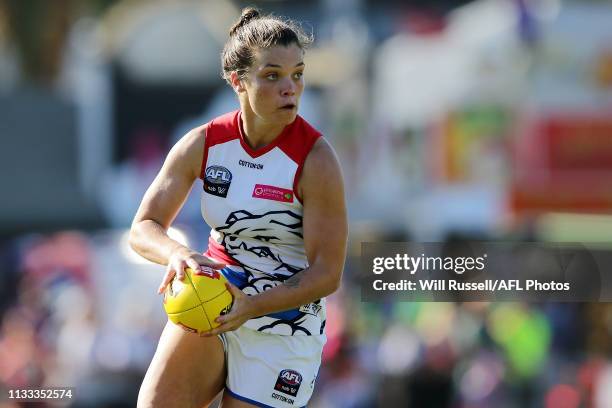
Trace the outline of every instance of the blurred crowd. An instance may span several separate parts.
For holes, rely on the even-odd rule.
[[[604,1],[517,0],[421,1],[318,0],[314,2],[201,0],[164,1],[112,0],[4,1],[0,2],[0,158],[7,168],[0,177],[7,193],[0,203],[0,408],[20,406],[6,399],[8,389],[60,386],[75,386],[75,398],[57,406],[92,407],[132,407],[166,319],[156,289],[164,269],[135,255],[127,244],[126,234],[142,195],[160,167],[167,151],[186,131],[238,106],[232,92],[220,78],[219,52],[231,23],[248,4],[302,21],[317,39],[306,55],[306,90],[299,113],[321,130],[339,153],[345,177],[351,229],[349,255],[341,289],[329,298],[324,360],[310,406],[316,408],[419,407],[487,408],[491,407],[612,408],[612,307],[609,303],[362,302],[359,273],[360,242],[396,241],[442,242],[501,241],[576,242],[612,253],[612,47],[612,4]],[[208,228],[201,219],[197,185],[176,220],[172,236],[198,250],[206,250]]]
[[[313,406],[328,407],[536,407],[608,407],[612,401],[610,394],[612,375],[610,360],[610,325],[603,322],[612,312],[609,304],[563,303],[528,304],[515,302],[488,303],[484,302],[461,303],[395,302],[376,304],[360,302],[358,282],[348,282],[332,301],[328,334],[330,339],[324,354],[325,360]]]
[[[133,289],[128,286],[130,280],[122,277],[134,270],[122,264],[113,276],[103,276],[105,267],[100,265],[96,268],[94,259],[106,245],[116,246],[116,242],[108,237],[99,236],[94,238],[73,231],[44,236],[40,235],[21,237],[3,247],[3,256],[8,261],[3,264],[3,293],[2,324],[0,328],[0,385],[5,405],[8,390],[56,387],[76,387],[69,405],[79,407],[134,406],[139,386],[154,350],[163,324],[162,310],[153,311],[151,302],[139,302],[143,288]],[[155,293],[150,286],[148,293]],[[115,270],[110,264],[108,270]]]
[[[474,302],[460,303],[438,302],[362,302],[359,282],[358,253],[349,257],[342,288],[328,299],[327,342],[315,393],[310,407],[547,407],[608,407],[612,401],[612,345],[610,327],[612,308],[609,303],[566,303]],[[71,232],[24,236],[6,243],[2,249],[2,322],[0,330],[0,388],[5,396],[8,389],[60,386],[75,387],[74,399],[63,406],[86,407],[131,407],[165,322],[161,301],[154,293],[163,268],[139,260],[127,245],[126,232],[106,231],[87,233]],[[5,400],[0,407],[14,407]]]

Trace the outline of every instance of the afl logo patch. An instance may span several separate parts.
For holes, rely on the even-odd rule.
[[[217,196],[225,198],[227,195],[232,179],[232,174],[226,167],[213,165],[206,168],[203,188],[207,193]]]
[[[288,395],[295,397],[297,394],[302,381],[302,377],[301,374],[294,370],[289,369],[285,369],[280,372],[275,386],[275,390],[279,391]]]

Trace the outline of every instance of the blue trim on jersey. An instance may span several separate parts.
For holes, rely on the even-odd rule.
[[[229,395],[236,399],[249,403],[258,407],[269,408],[274,408],[274,407],[261,403],[245,397],[239,395],[233,392],[226,386],[225,390],[227,391]]]
[[[226,385],[225,389],[228,393],[232,397],[241,401],[249,403],[258,407],[267,408],[276,408],[245,397],[239,395],[230,390]],[[300,408],[307,408],[307,406],[304,406]]]
[[[293,309],[291,310],[284,311],[282,312],[272,313],[265,315],[265,316],[283,320],[292,320],[300,316],[301,312],[297,309]]]
[[[234,270],[230,268],[223,268],[221,271],[231,284],[239,288],[246,286],[247,282],[245,274]],[[280,312],[271,313],[264,316],[269,317],[284,320],[292,320],[300,316],[301,313],[298,308]]]
[[[239,288],[241,288],[246,285],[247,282],[246,275],[242,273],[232,270],[234,269],[228,268],[223,268],[221,271],[222,273],[228,280],[231,284]]]

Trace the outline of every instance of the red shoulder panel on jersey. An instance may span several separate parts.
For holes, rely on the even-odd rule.
[[[302,199],[297,191],[297,187],[301,174],[305,160],[318,138],[323,135],[313,127],[300,116],[298,115],[291,129],[292,135],[283,139],[279,146],[298,166],[294,177],[293,190],[297,199],[302,203]]]
[[[282,140],[279,146],[293,161],[299,165],[303,164],[304,161],[316,141],[322,134],[305,121],[299,114],[296,118],[294,123],[290,125],[292,134]]]
[[[206,124],[205,141],[202,164],[201,167],[200,178],[204,180],[205,174],[205,169],[209,148],[215,145],[223,143],[240,137],[236,126],[239,110],[237,110],[218,117]]]

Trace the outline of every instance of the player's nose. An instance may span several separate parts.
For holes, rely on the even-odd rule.
[[[295,95],[297,86],[293,81],[289,79],[290,80],[284,80],[281,85],[281,95],[284,96],[291,96]]]

